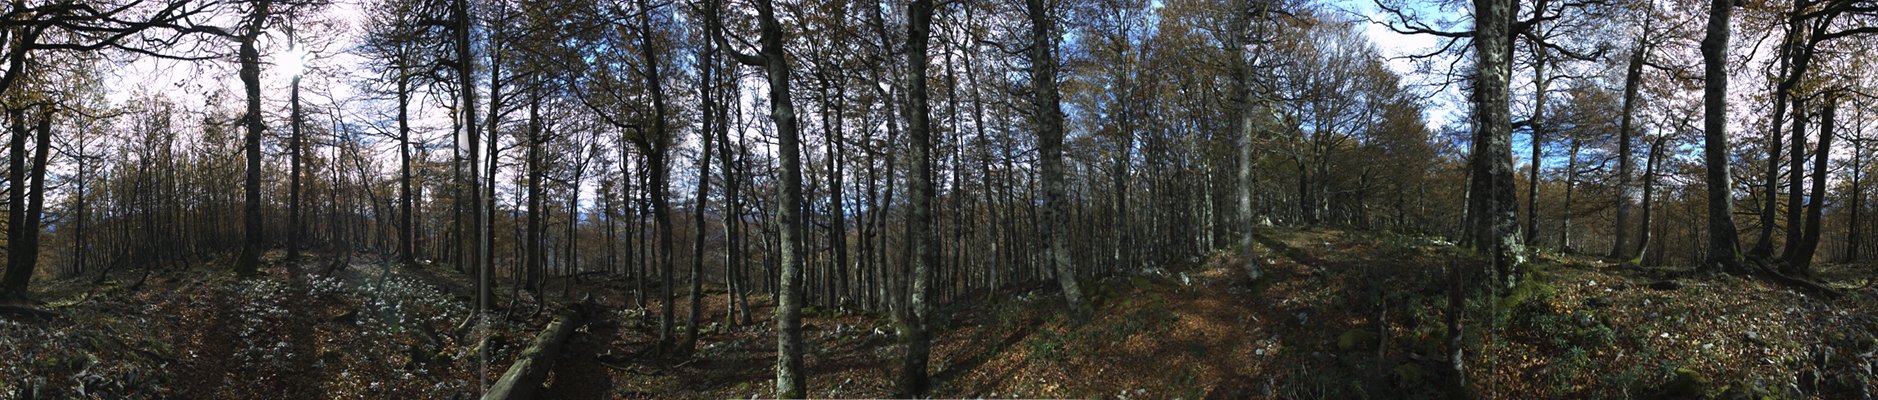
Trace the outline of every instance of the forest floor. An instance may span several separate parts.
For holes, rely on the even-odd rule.
[[[1446,391],[1446,267],[1468,256],[1450,244],[1429,238],[1334,230],[1271,229],[1259,241],[1266,277],[1249,286],[1233,254],[1222,252],[1194,262],[1086,282],[1095,313],[1089,321],[1074,322],[1050,286],[1033,286],[971,296],[942,311],[931,360],[937,397],[1207,398],[1440,398]],[[86,279],[47,283],[29,312],[0,313],[0,398],[465,398],[498,377],[562,304],[538,305],[503,286],[497,319],[486,325],[467,323],[474,294],[467,278],[447,267],[396,268],[362,259],[326,277],[323,260],[311,259],[293,273],[277,266],[261,277],[238,278],[225,271],[226,260],[204,261],[196,269],[118,274],[99,286]],[[1531,279],[1509,293],[1475,296],[1467,303],[1466,340],[1472,388],[1491,398],[1869,398],[1878,394],[1878,295],[1871,266],[1823,265],[1818,277],[1846,294],[1838,300],[1823,300],[1765,280],[1625,266],[1590,257],[1544,253],[1535,257]],[[660,356],[655,349],[658,308],[635,308],[628,280],[593,275],[582,283],[548,285],[550,299],[591,297],[590,317],[557,356],[549,382],[548,398],[747,398],[773,394],[774,333],[768,299],[752,296],[754,326],[729,324],[722,287],[708,286],[700,341],[691,356]],[[805,318],[809,394],[816,397],[873,397],[890,395],[902,351],[885,316],[840,309],[814,309]],[[491,334],[486,358],[478,356],[475,337]]]

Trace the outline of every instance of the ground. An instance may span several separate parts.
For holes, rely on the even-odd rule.
[[[704,330],[695,354],[663,357],[655,351],[656,309],[631,308],[630,281],[594,275],[574,284],[550,283],[548,305],[502,292],[495,317],[485,325],[469,321],[473,293],[463,276],[444,266],[397,267],[364,258],[328,275],[317,257],[291,272],[276,260],[268,275],[242,279],[225,272],[226,260],[201,260],[195,269],[116,274],[100,284],[84,279],[47,283],[29,312],[0,313],[0,359],[18,360],[0,365],[0,398],[466,398],[500,375],[567,299],[589,298],[586,320],[555,359],[546,394],[550,398],[746,398],[773,394],[774,335],[767,298],[752,296],[754,326],[727,319],[723,288],[707,286]],[[1247,283],[1231,252],[1085,283],[1096,311],[1088,321],[1074,321],[1049,285],[1036,285],[974,295],[943,311],[930,363],[938,397],[1201,398],[1439,398],[1448,393],[1446,267],[1468,265],[1466,253],[1439,239],[1332,230],[1273,229],[1263,234],[1257,255],[1269,273],[1258,283]],[[1467,304],[1468,388],[1488,398],[1869,398],[1877,392],[1878,296],[1870,266],[1824,265],[1819,276],[1846,296],[1828,301],[1767,280],[1623,266],[1595,258],[1547,253],[1536,256],[1528,282],[1508,292],[1478,292]],[[843,309],[814,309],[806,317],[808,386],[814,397],[872,397],[890,394],[901,352],[887,317]],[[485,357],[478,356],[479,328],[491,334]]]

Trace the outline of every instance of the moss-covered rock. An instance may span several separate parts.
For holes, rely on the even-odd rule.
[[[1402,388],[1424,388],[1426,385],[1427,374],[1419,365],[1412,363],[1403,363],[1392,369],[1392,377],[1397,385]]]
[[[1662,388],[1663,397],[1682,398],[1706,398],[1712,384],[1709,377],[1698,371],[1685,367],[1675,369],[1670,379]]]
[[[1360,329],[1349,329],[1339,336],[1337,344],[1338,348],[1345,351],[1364,349],[1375,349],[1378,339],[1376,333],[1368,330]]]

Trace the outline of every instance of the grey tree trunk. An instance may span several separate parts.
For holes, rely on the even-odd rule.
[[[1805,97],[1796,97],[1792,102],[1792,109],[1793,124],[1790,130],[1789,179],[1786,219],[1786,239],[1781,258],[1788,261],[1788,266],[1792,265],[1797,251],[1803,240],[1801,228],[1803,224],[1805,168],[1806,156],[1806,124],[1807,116]]]
[[[401,60],[397,82],[398,119],[399,131],[400,192],[399,237],[399,260],[406,265],[415,265],[415,219],[413,210],[414,204],[412,189],[412,179],[411,134],[408,111],[410,92],[410,76]]]
[[[1855,100],[1853,104],[1855,114],[1853,127],[1854,131],[1851,137],[1853,152],[1850,184],[1850,217],[1847,223],[1845,263],[1858,263],[1861,258],[1860,250],[1862,245],[1864,196],[1864,177],[1863,169],[1867,165],[1864,152],[1865,142],[1863,135],[1864,111],[1859,101]]]
[[[700,115],[698,177],[693,213],[696,225],[694,236],[692,264],[690,274],[689,309],[688,322],[678,349],[678,354],[690,354],[694,349],[698,336],[698,326],[701,316],[703,266],[707,235],[706,208],[709,196],[710,166],[712,155],[712,140],[716,105],[712,93],[712,84],[715,56],[713,47],[707,42],[701,56],[699,85]]]
[[[1523,249],[1520,241],[1511,151],[1511,129],[1509,104],[1510,48],[1509,26],[1514,6],[1510,0],[1480,0],[1475,3],[1476,20],[1475,51],[1477,55],[1477,78],[1474,90],[1475,114],[1477,120],[1471,161],[1470,221],[1474,223],[1474,248],[1492,257],[1496,284],[1509,288],[1516,284],[1519,277],[1519,265],[1523,263]]]
[[[243,122],[246,128],[244,139],[244,151],[246,155],[244,223],[245,229],[245,240],[242,252],[236,263],[235,270],[238,275],[249,276],[257,274],[264,238],[261,218],[260,171],[262,154],[260,143],[264,128],[260,107],[260,56],[256,43],[268,18],[271,1],[263,0],[256,3],[248,18],[248,27],[240,39],[239,58],[241,65],[239,74],[246,94],[247,106]]]
[[[1030,25],[1031,45],[1029,55],[1032,67],[1033,105],[1038,123],[1038,148],[1042,172],[1044,220],[1038,227],[1048,244],[1049,251],[1046,260],[1052,270],[1069,306],[1080,315],[1087,315],[1088,308],[1076,279],[1076,270],[1070,261],[1067,234],[1063,229],[1068,226],[1068,203],[1063,166],[1064,115],[1061,108],[1057,80],[1058,65],[1055,53],[1055,21],[1045,0],[1026,0],[1026,10]]]
[[[1627,259],[1633,257],[1629,252],[1631,246],[1629,242],[1630,219],[1632,207],[1631,198],[1636,194],[1632,182],[1633,167],[1632,144],[1634,113],[1637,102],[1642,66],[1647,45],[1640,41],[1630,56],[1624,86],[1624,96],[1620,120],[1618,154],[1618,182],[1616,219],[1613,227],[1615,232],[1613,246],[1609,253],[1610,258]]]
[[[797,272],[804,262],[804,252],[799,248],[801,238],[804,233],[801,160],[800,153],[800,129],[790,93],[790,68],[785,54],[783,32],[772,0],[756,0],[760,33],[760,53],[756,55],[744,54],[728,46],[721,32],[721,17],[713,19],[715,42],[740,63],[764,68],[768,78],[771,113],[778,137],[781,181],[777,214],[781,224],[778,242],[779,267],[775,321],[778,332],[778,356],[776,382],[777,398],[800,398],[806,395],[802,357],[801,304],[800,276]],[[712,13],[719,11],[713,3]]]
[[[290,263],[300,258],[300,250],[303,233],[303,215],[301,210],[302,174],[302,157],[304,142],[301,128],[300,85],[301,76],[296,75],[291,78],[290,103],[290,148],[289,205],[288,252],[287,257]]]
[[[1645,259],[1644,255],[1650,250],[1653,212],[1653,198],[1660,160],[1667,135],[1659,135],[1653,140],[1649,150],[1643,180],[1642,203],[1639,235],[1636,248],[1631,259],[1633,263],[1643,264]]]
[[[1248,8],[1232,19],[1233,33],[1227,37],[1234,39],[1230,50],[1234,71],[1233,85],[1229,92],[1237,109],[1234,124],[1238,165],[1236,184],[1236,212],[1239,237],[1238,242],[1242,266],[1249,280],[1256,283],[1262,276],[1255,244],[1255,212],[1253,208],[1255,156],[1253,145],[1255,138],[1254,118],[1257,107],[1252,95],[1253,66],[1245,53],[1245,47],[1255,39],[1250,21],[1264,6],[1263,2],[1248,1],[1242,6]]]
[[[14,238],[23,238],[27,236],[27,219],[26,194],[29,185],[26,174],[27,142],[31,134],[26,125],[26,115],[23,109],[17,108],[8,111],[12,124],[8,176],[8,225],[8,237]],[[7,246],[8,260],[4,282],[5,290],[8,294],[24,294],[31,275],[32,261],[25,258],[26,254],[22,241],[15,239]]]
[[[928,298],[931,294],[933,269],[938,260],[936,235],[931,232],[934,190],[933,142],[926,80],[931,25],[934,6],[932,0],[913,0],[908,6],[908,34],[906,48],[906,64],[908,81],[908,105],[905,110],[908,131],[911,141],[911,168],[910,172],[911,201],[907,227],[913,251],[911,262],[911,290],[909,294],[905,338],[906,344],[902,375],[899,385],[899,395],[916,397],[925,395],[929,388],[927,369],[930,350],[930,336],[927,325],[931,312]]]
[[[1535,88],[1533,112],[1529,120],[1531,132],[1530,136],[1531,154],[1527,199],[1528,204],[1526,225],[1523,237],[1526,243],[1537,245],[1537,231],[1540,213],[1537,201],[1541,184],[1540,173],[1543,162],[1542,146],[1546,127],[1544,119],[1549,80],[1546,74],[1547,51],[1541,43],[1533,42],[1532,47],[1534,58],[1534,74],[1533,81]],[[1624,213],[1620,208],[1620,216]],[[1534,30],[1539,29],[1535,25]]]
[[[1705,83],[1704,92],[1704,159],[1706,171],[1709,229],[1708,259],[1704,263],[1704,268],[1730,272],[1745,272],[1733,217],[1731,172],[1728,167],[1729,147],[1726,122],[1727,110],[1727,60],[1733,0],[1711,0],[1705,35],[1700,47],[1703,58]]]
[[[642,59],[654,61],[644,63],[645,77],[653,107],[651,137],[641,137],[635,143],[646,155],[651,183],[649,188],[659,243],[658,264],[664,281],[661,307],[659,343],[664,347],[672,344],[672,334],[675,310],[673,230],[668,199],[670,172],[666,153],[670,146],[670,132],[667,120],[667,95],[663,90],[663,76],[660,71],[656,46],[640,46]],[[639,19],[640,32],[645,35],[651,35],[653,31],[650,23],[655,7],[648,0],[638,0],[638,6],[643,12]]]
[[[543,164],[542,146],[545,139],[542,132],[542,123],[539,118],[539,96],[530,105],[526,142],[526,191],[528,212],[526,218],[526,227],[524,249],[524,263],[525,277],[523,287],[532,292],[537,290],[541,284],[538,277],[546,261],[544,251],[543,237],[545,210],[544,190],[542,181],[546,168]]]
[[[1803,236],[1783,273],[1790,275],[1809,275],[1813,272],[1810,267],[1821,237],[1823,205],[1826,193],[1829,157],[1833,138],[1837,102],[1829,97],[1821,113],[1819,145],[1814,154],[1814,160],[1810,198],[1805,210],[1806,218]]]

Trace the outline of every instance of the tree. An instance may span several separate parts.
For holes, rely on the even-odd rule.
[[[1618,182],[1616,219],[1614,224],[1615,238],[1609,256],[1620,259],[1632,259],[1633,255],[1629,253],[1631,247],[1629,239],[1629,223],[1631,211],[1631,198],[1634,192],[1631,182],[1632,170],[1632,144],[1634,112],[1638,101],[1638,93],[1644,60],[1649,44],[1640,37],[1630,55],[1624,81],[1624,93],[1621,120],[1618,130],[1619,143],[1617,152],[1618,162],[1617,178]],[[1644,30],[1647,35],[1648,28],[1646,23]]]
[[[1704,160],[1707,189],[1709,241],[1707,260],[1702,264],[1705,269],[1735,273],[1746,272],[1742,262],[1733,215],[1731,172],[1728,167],[1729,147],[1727,129],[1727,63],[1730,20],[1734,3],[1730,0],[1711,0],[1705,36],[1700,45],[1704,68]]]
[[[1524,250],[1520,242],[1514,189],[1510,134],[1511,128],[1509,109],[1510,39],[1508,35],[1513,5],[1511,0],[1482,0],[1475,3],[1476,29],[1474,39],[1476,77],[1473,96],[1476,123],[1470,160],[1468,207],[1471,240],[1474,248],[1486,254],[1494,264],[1495,284],[1510,288],[1517,283]]]
[[[256,43],[266,27],[270,14],[271,0],[256,0],[243,23],[244,28],[239,36],[240,77],[246,94],[247,108],[243,118],[246,130],[244,151],[246,155],[247,169],[244,185],[246,196],[244,215],[246,234],[245,246],[236,263],[235,270],[238,275],[250,276],[257,274],[265,235],[262,224],[260,184],[261,176],[261,136],[265,126],[262,120],[260,104],[260,54]]]
[[[778,241],[780,264],[775,317],[778,333],[777,398],[800,398],[806,395],[802,360],[801,297],[800,280],[796,273],[803,263],[803,251],[797,248],[804,232],[802,217],[799,213],[803,204],[800,152],[800,132],[789,90],[791,73],[784,47],[782,26],[778,21],[773,0],[753,0],[758,13],[759,45],[757,54],[748,54],[729,46],[722,30],[722,18],[712,18],[714,39],[723,50],[739,63],[763,69],[768,78],[771,119],[776,127],[781,164],[779,192],[780,204],[777,213],[781,226]],[[715,14],[719,11],[714,4],[711,11]]]
[[[912,156],[909,184],[912,190],[908,232],[913,243],[911,279],[905,337],[906,349],[899,395],[916,397],[925,395],[929,387],[927,372],[931,336],[927,326],[931,311],[930,303],[933,270],[938,261],[937,239],[931,231],[934,197],[933,141],[926,81],[928,53],[934,7],[932,0],[912,0],[907,8],[908,26],[906,60],[908,104],[905,109],[907,126],[911,141]]]
[[[1031,73],[1033,116],[1037,125],[1038,150],[1041,166],[1044,214],[1043,222],[1039,227],[1048,245],[1048,261],[1068,304],[1080,313],[1090,310],[1083,298],[1067,246],[1066,233],[1058,231],[1067,223],[1067,203],[1064,179],[1062,145],[1064,135],[1063,116],[1057,84],[1057,66],[1054,20],[1046,0],[1025,0],[1026,12],[1030,25],[1030,44],[1028,53]]]
[[[1817,149],[1814,154],[1810,199],[1805,209],[1806,216],[1804,234],[1799,242],[1792,246],[1797,248],[1782,272],[1789,275],[1812,275],[1811,263],[1820,241],[1822,211],[1826,193],[1829,156],[1834,135],[1837,103],[1837,99],[1828,94],[1820,118],[1820,137]]]
[[[712,151],[712,137],[716,128],[714,124],[718,115],[714,109],[717,105],[715,95],[712,91],[715,68],[717,64],[716,49],[708,40],[702,43],[698,60],[700,115],[698,170],[697,186],[693,211],[696,224],[690,275],[689,316],[684,336],[678,348],[680,353],[690,353],[696,344],[701,311],[703,270],[707,226],[705,216],[705,210],[709,195]],[[730,275],[726,275],[727,283]]]

